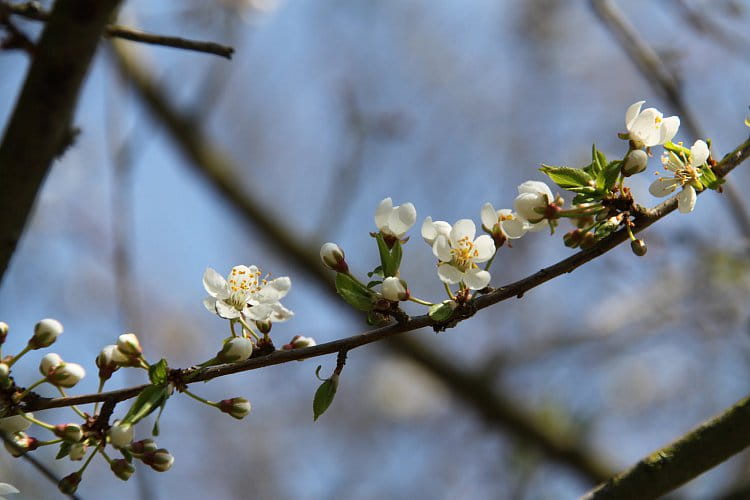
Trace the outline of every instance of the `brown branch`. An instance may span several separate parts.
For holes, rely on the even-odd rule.
[[[217,55],[231,60],[235,48],[208,41],[200,41],[179,37],[154,34],[119,25],[107,25],[104,34],[111,38],[118,38],[143,43],[170,47]],[[48,21],[50,14],[39,6],[38,2],[28,2],[20,4],[0,4],[4,7],[9,9],[12,14],[39,21]]]
[[[719,464],[750,445],[750,398],[745,398],[718,416],[706,422],[669,445],[645,457],[631,468],[609,480],[583,496],[582,500],[650,499],[660,497]]]
[[[31,212],[34,201],[53,160],[64,150],[71,138],[71,124],[80,89],[107,21],[121,0],[57,0],[35,50],[35,54],[21,92],[7,126],[0,147],[0,246],[0,278],[4,275]]]

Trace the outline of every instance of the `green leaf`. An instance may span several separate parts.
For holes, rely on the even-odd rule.
[[[71,449],[72,443],[68,441],[65,441],[61,443],[59,450],[55,458],[56,459],[58,460],[63,458],[69,454]]]
[[[166,398],[162,403],[161,405],[153,426],[152,431],[152,436],[159,436],[160,432],[160,419],[166,405]]]
[[[605,193],[611,190],[611,189],[616,183],[621,171],[621,161],[613,161],[608,163],[597,176],[597,189]]]
[[[383,273],[382,266],[378,266],[372,271],[367,273],[367,276],[371,279],[374,275],[378,276],[383,277]]]
[[[313,403],[313,409],[314,421],[316,421],[329,407],[333,401],[337,390],[338,382],[338,376],[335,375],[324,381],[318,388],[315,393]]]
[[[402,246],[400,241],[396,240],[390,252],[392,264],[394,265],[394,274],[391,276],[395,276],[398,273],[400,266],[402,258]]]
[[[149,368],[149,378],[152,384],[157,385],[166,385],[167,381],[168,373],[168,367],[167,362],[163,357],[158,363],[152,364]]]
[[[578,204],[594,202],[599,201],[603,198],[601,195],[597,193],[592,194],[588,193],[582,193],[575,196],[572,201],[572,204]]]
[[[398,270],[398,266],[400,265],[400,247],[399,250],[398,262],[396,262],[392,253],[385,241],[382,233],[377,233],[375,237],[378,247],[383,274],[384,277],[395,276]],[[397,241],[394,245],[394,250],[396,245],[400,246]]]
[[[347,274],[342,273],[338,273],[335,282],[337,293],[349,304],[359,310],[368,311],[372,310],[371,292],[365,287]]]
[[[599,170],[604,170],[608,164],[606,156],[600,151],[596,149],[595,145],[592,145],[592,162],[597,162]]]
[[[592,176],[584,170],[568,167],[559,167],[544,165],[539,169],[561,188],[566,189],[585,187],[590,187],[593,180]]]
[[[379,284],[382,284],[382,280],[371,280],[373,281],[369,281],[366,286],[369,290],[370,289],[375,286]]]
[[[430,318],[437,322],[443,322],[448,320],[451,316],[455,308],[455,304],[451,301],[447,301],[440,304],[436,304],[432,305],[429,309],[429,313]]]
[[[122,420],[123,423],[135,424],[165,403],[168,396],[168,392],[166,386],[154,385],[150,385],[142,390],[125,416]]]

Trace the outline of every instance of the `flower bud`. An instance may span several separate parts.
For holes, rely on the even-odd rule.
[[[580,246],[581,249],[586,250],[592,247],[597,243],[597,239],[595,235],[591,232],[587,232],[583,237]]]
[[[29,436],[24,432],[16,432],[11,436],[9,440],[5,442],[5,448],[12,456],[17,458],[30,451],[37,449],[39,445],[37,439]]]
[[[299,348],[311,347],[317,345],[314,338],[299,335],[295,335],[288,344],[285,344],[282,349],[285,350],[289,350]]]
[[[256,320],[255,323],[260,333],[267,335],[271,330],[272,326],[272,322],[269,320],[262,321],[260,320]]]
[[[576,248],[580,245],[585,233],[579,229],[577,229],[567,233],[563,236],[563,240],[566,247]]]
[[[7,337],[9,330],[9,326],[8,324],[4,322],[0,322],[0,344],[4,343]]]
[[[76,363],[67,363],[62,360],[58,354],[51,353],[43,357],[40,367],[41,373],[47,378],[47,382],[59,387],[69,388],[75,386],[85,375],[85,371],[83,367]]]
[[[150,466],[154,470],[158,472],[165,472],[170,469],[174,461],[174,457],[165,449],[161,448],[144,454],[142,458],[143,463]]]
[[[234,337],[225,342],[221,350],[216,355],[217,360],[223,363],[233,363],[243,361],[247,359],[251,356],[253,349],[253,345],[251,340],[245,337]]]
[[[146,453],[155,451],[158,449],[158,445],[156,443],[153,439],[148,438],[142,440],[133,442],[128,449],[133,456],[140,457]]]
[[[126,481],[131,477],[135,470],[134,466],[124,459],[116,459],[111,462],[110,466],[113,473],[121,480]]]
[[[67,424],[60,424],[56,425],[53,432],[58,437],[71,442],[79,442],[83,437],[83,431],[80,425],[72,423]]]
[[[127,357],[139,357],[142,353],[142,349],[137,336],[133,333],[128,333],[118,336],[117,348],[121,353]]]
[[[75,493],[79,484],[80,484],[82,477],[81,472],[75,472],[60,480],[58,484],[58,490],[64,494],[71,495]]]
[[[31,422],[19,414],[3,418],[0,418],[0,431],[9,434],[13,434],[27,429],[31,426]],[[26,415],[33,418],[33,413],[26,413]]]
[[[5,380],[8,378],[10,370],[7,364],[5,363],[0,363],[0,382]]]
[[[631,240],[631,249],[635,255],[639,256],[644,256],[647,251],[647,247],[644,240],[641,239]]]
[[[381,289],[383,297],[391,301],[401,301],[409,299],[409,293],[406,282],[396,277],[388,277],[384,279]]]
[[[236,419],[241,419],[248,415],[251,410],[251,404],[247,399],[240,397],[235,397],[237,398],[226,399],[219,402],[218,408],[223,412],[228,414]]]
[[[35,325],[34,334],[27,344],[33,349],[38,349],[50,346],[54,343],[56,339],[63,331],[63,327],[60,322],[54,319],[48,318],[42,320]]]
[[[134,436],[134,429],[131,424],[116,422],[111,426],[108,432],[110,443],[116,448],[124,448],[132,443]]]
[[[58,354],[54,353],[49,353],[42,358],[39,369],[42,375],[46,377],[50,375],[53,371],[63,364],[63,360]]]
[[[73,461],[79,461],[83,459],[86,453],[87,446],[80,442],[76,442],[71,445],[68,456]]]
[[[321,247],[320,254],[321,259],[326,267],[335,271],[345,273],[348,271],[348,265],[345,260],[345,256],[344,252],[336,243],[328,242]]]
[[[646,169],[648,161],[648,156],[646,152],[640,149],[636,149],[629,152],[622,166],[622,174],[627,177],[641,172]]]
[[[99,368],[99,378],[102,380],[108,380],[114,372],[118,370],[120,366],[119,362],[127,362],[127,358],[120,353],[116,345],[109,345],[104,347],[96,358],[95,362],[97,367]]]

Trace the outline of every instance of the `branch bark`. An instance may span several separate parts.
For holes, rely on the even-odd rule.
[[[35,198],[54,159],[62,153],[72,139],[71,124],[79,93],[102,33],[111,15],[121,0],[57,0],[43,31],[21,92],[7,126],[0,147],[0,250],[0,280],[4,274],[31,212]]]

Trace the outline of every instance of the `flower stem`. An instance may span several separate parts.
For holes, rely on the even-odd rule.
[[[46,423],[28,415],[24,412],[20,412],[19,415],[20,415],[24,418],[32,423],[48,430],[54,431],[55,427],[53,425]]]
[[[8,368],[11,368],[21,357],[33,349],[32,348],[29,344],[26,347],[10,360],[7,364]]]
[[[98,388],[97,390],[97,394],[101,393],[105,384],[106,380],[100,377],[99,382]],[[96,416],[98,410],[99,404],[98,400],[95,404],[93,412]]]
[[[209,406],[216,407],[218,407],[218,403],[212,402],[206,399],[200,397],[187,390],[184,390],[183,393],[196,400]]]
[[[85,420],[87,419],[86,415],[76,406],[75,405],[71,405],[71,409],[76,412],[79,416]],[[60,393],[62,397],[68,397],[62,387],[58,386],[57,387],[57,388]]]
[[[237,318],[238,320],[242,325],[244,329],[245,330],[246,330],[254,337],[256,341],[260,341],[260,337],[244,319],[240,317],[241,318]]]
[[[79,475],[82,475],[94,457],[101,447],[101,444],[97,446],[97,447],[89,456],[78,472]]]
[[[629,238],[631,241],[635,241],[637,239],[636,238],[633,233],[631,228],[630,225],[626,219],[625,224],[625,226],[628,233]]]
[[[429,306],[433,306],[434,304],[430,302],[414,297],[412,297],[410,296],[408,300],[422,305]]]
[[[234,319],[230,320],[230,330],[233,337],[237,337],[237,335],[235,329],[235,325],[236,321],[237,320]]]
[[[451,300],[455,300],[455,297],[450,289],[450,288],[447,283],[443,283],[445,290],[446,291],[448,296]]]
[[[108,463],[108,464],[112,465],[112,460],[109,456],[104,450],[104,448],[100,447],[98,449],[99,452],[104,458]]]
[[[46,377],[44,377],[31,385],[18,396],[14,399],[19,402],[23,400],[32,390],[43,383],[47,381]]]
[[[489,271],[489,269],[494,261],[495,258],[497,254],[497,249],[496,251],[493,255],[487,262],[484,269],[485,271]]]

